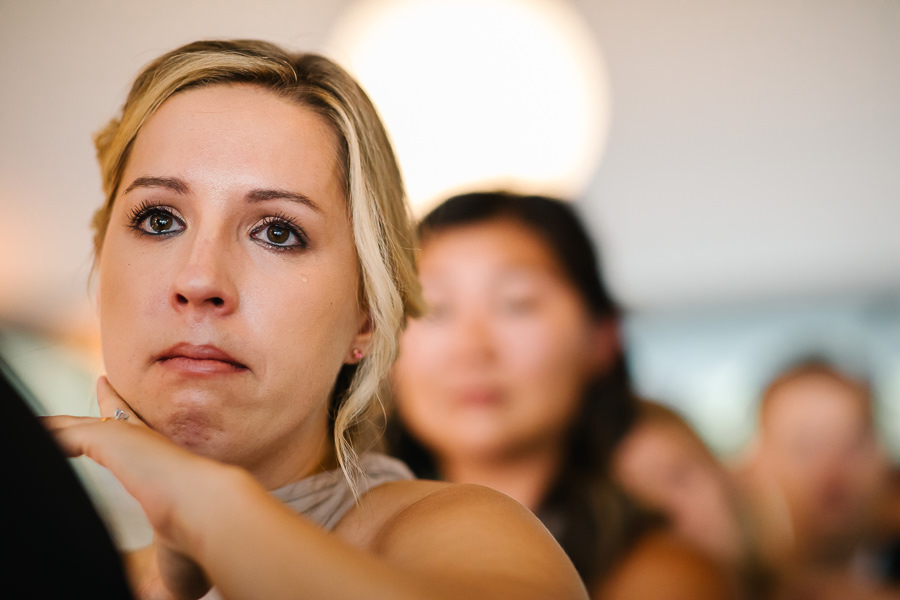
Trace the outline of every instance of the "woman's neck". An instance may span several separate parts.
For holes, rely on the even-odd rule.
[[[266,453],[261,460],[254,463],[240,465],[247,469],[268,490],[273,490],[298,481],[315,474],[336,468],[338,464],[333,440],[327,416],[308,419],[304,426],[296,432],[296,442],[279,446]]]
[[[440,458],[438,465],[444,480],[456,483],[472,483],[482,485],[499,491],[511,497],[534,512],[539,509],[562,467],[563,453],[560,448],[551,448],[502,457],[480,458],[453,456]]]

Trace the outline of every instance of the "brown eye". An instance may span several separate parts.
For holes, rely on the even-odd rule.
[[[269,241],[275,244],[282,245],[288,241],[290,237],[290,231],[283,227],[276,225],[270,225],[267,229],[266,236]]]
[[[155,233],[164,233],[171,229],[173,223],[173,219],[171,215],[160,213],[150,216],[148,225]]]
[[[307,249],[308,241],[302,229],[296,224],[284,217],[278,216],[264,218],[251,232],[251,238],[269,248],[278,251]]]
[[[181,232],[185,229],[185,222],[180,218],[168,207],[143,204],[133,210],[128,220],[128,225],[143,235],[157,236],[164,237]]]

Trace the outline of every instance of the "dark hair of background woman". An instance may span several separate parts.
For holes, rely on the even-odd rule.
[[[570,557],[584,581],[589,585],[607,572],[615,560],[648,527],[648,520],[611,482],[608,472],[609,454],[635,419],[636,405],[624,356],[619,352],[612,367],[586,386],[580,412],[573,422],[564,466],[536,512]],[[512,220],[523,224],[545,241],[568,278],[585,301],[593,317],[598,320],[618,318],[619,310],[603,284],[594,247],[578,216],[568,204],[543,196],[524,196],[503,192],[462,194],[445,201],[426,216],[419,225],[420,244],[424,247],[432,236],[448,230],[486,222]],[[387,438],[390,451],[404,460],[419,477],[440,479],[440,474],[430,453],[409,434],[396,417],[389,420]]]

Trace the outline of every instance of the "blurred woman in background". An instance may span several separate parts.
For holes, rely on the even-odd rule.
[[[535,512],[562,544],[595,597],[731,598],[731,590],[718,569],[690,547],[658,528],[656,520],[644,514],[611,483],[608,470],[611,453],[634,418],[635,403],[617,333],[619,310],[603,285],[591,240],[570,206],[549,198],[498,193],[477,193],[454,197],[433,210],[420,224],[420,278],[429,313],[409,324],[392,377],[398,418],[392,421],[388,437],[395,451],[419,476],[486,485],[508,494]]]
[[[772,581],[763,568],[753,527],[731,476],[689,424],[672,409],[651,401],[640,401],[636,422],[616,449],[613,464],[615,478],[629,494],[645,506],[666,516],[674,529],[722,564],[732,575],[748,597],[761,598],[770,593]]]

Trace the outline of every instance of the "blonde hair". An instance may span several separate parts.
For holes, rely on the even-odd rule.
[[[347,72],[324,56],[308,53],[289,53],[271,43],[249,40],[195,42],[178,48],[153,61],[137,76],[120,115],[94,136],[106,200],[93,218],[95,261],[100,256],[112,209],[132,146],[143,125],[169,97],[188,89],[219,84],[247,84],[259,86],[320,115],[332,126],[339,140],[339,158],[360,270],[359,301],[368,314],[373,333],[370,349],[358,365],[343,365],[331,402],[336,457],[353,490],[360,475],[356,450],[364,441],[373,442],[386,376],[396,356],[399,336],[407,317],[421,315],[422,304],[414,259],[415,238],[399,168],[390,142],[371,100]]]

